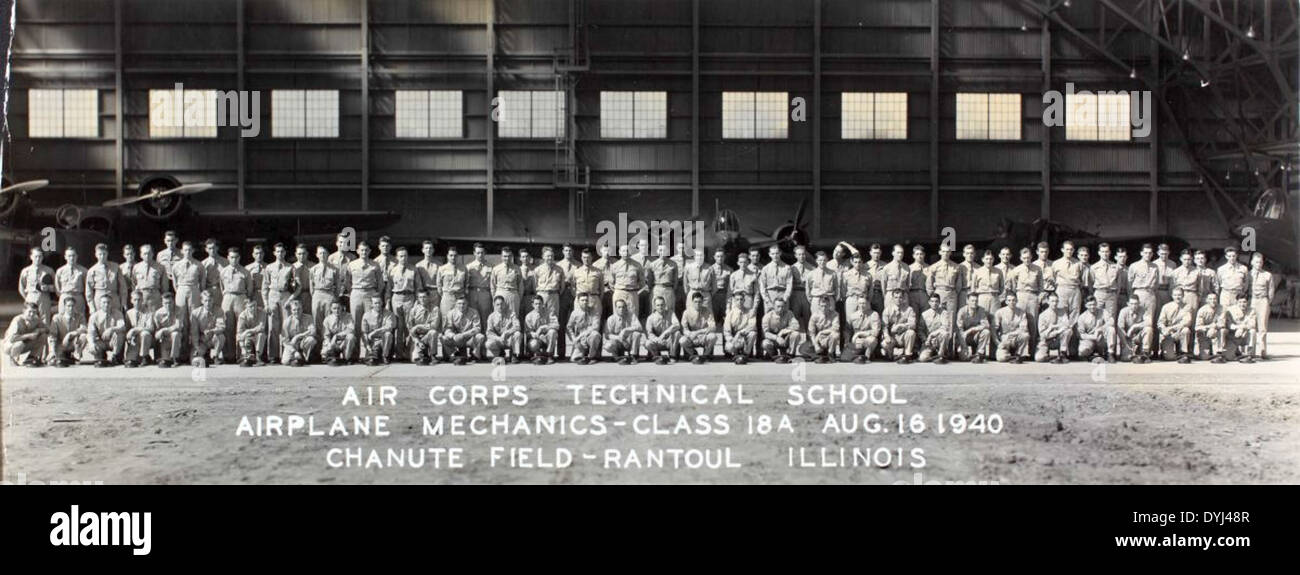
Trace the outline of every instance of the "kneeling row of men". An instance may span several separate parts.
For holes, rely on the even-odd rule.
[[[893,290],[883,313],[872,310],[864,294],[849,310],[844,328],[830,298],[819,298],[805,328],[780,298],[758,323],[744,293],[736,293],[720,327],[701,294],[695,293],[680,319],[659,296],[643,324],[621,299],[605,322],[588,294],[579,294],[564,329],[572,360],[581,365],[598,361],[603,354],[625,365],[644,360],[665,364],[682,358],[699,364],[712,359],[717,346],[738,365],[758,357],[784,363],[797,356],[823,363],[840,360],[864,363],[881,358],[901,363],[994,360],[1018,363],[1027,360],[1066,362],[1070,356],[1093,361],[1148,361],[1153,356],[1187,363],[1191,358],[1250,361],[1257,321],[1243,298],[1220,307],[1213,293],[1199,310],[1184,304],[1178,288],[1153,325],[1136,294],[1114,320],[1089,295],[1083,312],[1073,320],[1052,293],[1036,321],[1037,345],[1030,353],[1030,316],[1016,303],[1017,293],[1006,293],[1004,306],[991,315],[971,292],[962,308],[944,304],[937,293],[929,295],[929,307],[918,315],[906,302],[903,290]],[[4,340],[6,354],[16,364],[65,366],[89,360],[102,367],[120,363],[132,367],[153,363],[165,368],[199,358],[214,364],[264,365],[273,362],[300,367],[316,360],[339,366],[358,359],[372,365],[387,363],[396,353],[422,366],[445,361],[462,364],[477,360],[555,362],[562,327],[556,311],[539,294],[522,324],[504,297],[497,296],[486,323],[461,295],[445,318],[427,290],[403,315],[405,341],[399,341],[398,319],[376,295],[359,328],[337,300],[319,326],[295,298],[288,302],[277,338],[268,338],[266,312],[254,298],[231,327],[205,291],[185,319],[167,293],[157,311],[138,293],[131,295],[132,306],[125,314],[104,302],[87,320],[77,313],[72,299],[61,299],[58,313],[45,323],[36,304],[27,304],[23,314],[14,319]],[[225,342],[232,327],[236,344],[233,358]]]

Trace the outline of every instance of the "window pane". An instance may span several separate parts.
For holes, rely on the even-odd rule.
[[[305,131],[304,90],[273,90],[272,95],[272,136],[279,138],[299,138],[304,136]]]
[[[499,137],[508,138],[527,138],[531,136],[531,92],[523,91],[503,91],[498,94],[500,98],[497,121]]]
[[[841,94],[841,139],[870,139],[874,137],[873,121],[874,115],[874,98],[872,93],[864,93],[846,92]]]
[[[976,93],[958,93],[956,103],[956,139],[988,139],[988,94]]]
[[[634,138],[665,138],[667,130],[667,92],[636,92],[634,105],[635,109],[634,117],[635,121]]]
[[[875,139],[907,139],[907,93],[876,93],[875,97],[874,113]]]
[[[565,93],[561,91],[534,91],[532,97],[532,138],[560,138],[564,133],[564,123]]]
[[[1090,93],[1082,93],[1070,94],[1066,93],[1066,140],[1096,140],[1098,136],[1097,125],[1097,96]]]
[[[63,101],[63,136],[67,138],[94,138],[99,136],[98,97],[98,90],[64,90]]]
[[[753,92],[723,92],[723,138],[750,139],[754,138],[754,105],[755,97]]]
[[[62,137],[63,90],[28,90],[28,129],[29,137]]]
[[[429,136],[435,138],[463,138],[463,104],[462,91],[429,91]]]
[[[1131,141],[1130,96],[1126,94],[1100,94],[1098,98],[1098,139],[1112,141]]]
[[[429,94],[425,91],[412,91],[400,90],[395,92],[395,136],[401,138],[427,138],[429,134]]]
[[[635,133],[634,124],[634,104],[635,96],[633,92],[625,92],[602,91],[600,95],[600,129],[602,138],[633,138]]]
[[[756,94],[755,109],[755,138],[786,138],[788,130],[788,117],[787,112],[788,92],[761,92]]]
[[[1021,94],[989,94],[989,121],[988,138],[994,140],[1021,140]]]
[[[306,122],[305,137],[319,137],[330,138],[337,137],[339,128],[338,109],[338,92],[334,90],[307,90],[305,94]]]

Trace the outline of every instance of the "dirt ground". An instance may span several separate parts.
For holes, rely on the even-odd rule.
[[[421,368],[414,366],[242,370],[236,367],[210,368],[198,382],[189,369],[8,369],[3,384],[5,480],[12,482],[97,481],[112,483],[838,483],[870,484],[954,482],[1025,483],[1300,483],[1300,354],[1275,344],[1275,360],[1253,365],[1113,365],[1100,374],[1093,365],[806,365],[806,373],[771,364],[690,366],[511,366],[494,381],[491,366]],[[423,416],[455,415],[605,417],[606,435],[576,434],[425,436]],[[574,405],[569,385],[647,384],[704,385],[710,398],[723,385],[734,397],[739,385],[750,404]],[[388,414],[390,437],[249,436],[236,434],[243,416],[313,416],[317,430],[328,429],[333,418]],[[435,468],[428,450],[423,467],[330,468],[328,455],[333,448],[378,448],[382,460],[390,449],[463,448],[463,468]],[[606,468],[606,449],[638,452],[658,448],[730,449],[731,469]],[[895,384],[906,405],[788,405],[790,386]],[[525,386],[527,405],[438,407],[428,401],[431,386]],[[728,417],[728,434],[637,434],[633,422],[637,415],[658,416],[657,430],[672,431],[679,417]],[[490,447],[542,448],[543,462],[556,458],[555,448],[568,449],[575,459],[565,468],[511,468],[506,458],[491,466]],[[1000,416],[1001,432],[937,433],[938,419],[953,423],[950,414]],[[343,406],[346,388],[382,385],[397,387],[397,405]],[[826,420],[877,413],[888,430],[880,433],[825,434]],[[792,431],[749,432],[748,421],[763,415],[788,417]],[[839,461],[839,448],[868,450],[877,464],[827,467]],[[926,430],[897,432],[898,414],[921,414]],[[916,448],[923,451],[924,466],[917,466]]]

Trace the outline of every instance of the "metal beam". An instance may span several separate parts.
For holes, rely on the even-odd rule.
[[[237,53],[237,89],[241,95],[246,89],[246,83],[245,68],[246,64],[245,31],[245,0],[236,0],[236,31]],[[246,210],[246,142],[241,130],[236,140],[237,144],[237,186],[236,190],[237,200],[237,210]]]
[[[486,31],[486,93],[485,98],[486,112],[485,117],[487,121],[486,130],[485,221],[485,235],[491,236],[494,231],[494,177],[496,122],[493,116],[494,110],[493,102],[495,97],[494,79],[495,73],[495,0],[487,0],[486,5],[487,14]],[[570,211],[570,231],[572,235],[573,220],[572,205]]]
[[[115,70],[115,169],[116,198],[122,198],[124,193],[124,136],[125,132],[124,115],[125,98],[124,93],[123,60],[123,6],[124,0],[115,0],[114,33],[115,46],[114,50]]]
[[[1051,147],[1052,133],[1050,127],[1044,126],[1041,141],[1041,184],[1042,188],[1040,200],[1040,219],[1051,220],[1052,168]],[[1044,20],[1041,30],[1040,37],[1042,83],[1044,93],[1052,89],[1051,33],[1048,20]]]
[[[691,171],[692,215],[698,216],[700,208],[700,59],[700,0],[692,0],[692,48],[691,52],[692,66],[691,74],[692,84],[691,138]]]
[[[939,40],[940,0],[931,0],[931,13],[930,46],[931,50],[930,67],[930,108],[929,127],[930,161],[929,165],[930,177],[930,231],[932,237],[938,237],[939,233],[939,126],[940,122],[939,101],[940,78],[939,67]]]
[[[1160,233],[1159,212],[1159,200],[1160,196],[1159,181],[1159,113],[1150,118],[1151,128],[1149,147],[1148,151],[1149,157],[1149,233],[1155,234]],[[1161,74],[1160,57],[1160,43],[1153,39],[1150,45],[1150,65],[1149,78],[1159,78]],[[1151,97],[1161,100],[1165,97],[1163,85],[1156,84],[1154,91],[1150,93]],[[1160,15],[1159,6],[1153,2],[1150,8],[1153,20]],[[1191,144],[1184,141],[1185,146]],[[1214,209],[1218,210],[1217,202]]]
[[[822,0],[813,0],[814,9],[813,20],[813,92],[809,115],[813,123],[812,128],[812,177],[813,193],[812,235],[817,238],[821,237],[822,190],[821,159],[821,112],[820,108],[822,96],[821,54],[822,26]]]
[[[369,135],[370,113],[369,87],[370,65],[369,46],[370,42],[369,25],[369,0],[361,0],[361,127],[361,181],[360,185],[361,193],[361,210],[369,210],[370,151],[370,139]]]

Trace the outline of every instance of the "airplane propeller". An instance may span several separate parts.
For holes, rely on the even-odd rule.
[[[48,186],[49,180],[45,179],[22,182],[1,188],[0,189],[0,195],[12,193],[19,193],[28,192]]]
[[[155,200],[174,195],[190,195],[202,192],[212,187],[213,183],[192,183],[164,190],[159,190],[155,189],[148,193],[140,195],[109,200],[102,204],[106,207],[119,207],[147,200]]]

